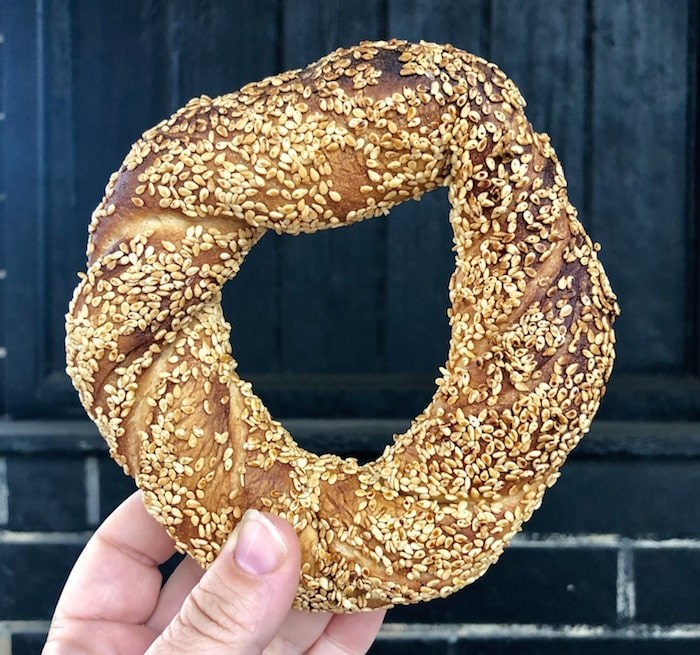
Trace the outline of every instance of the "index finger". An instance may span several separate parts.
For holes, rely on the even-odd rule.
[[[158,566],[175,553],[174,543],[163,528],[148,513],[143,504],[140,492],[136,492],[120,505],[95,532],[77,561],[64,588],[56,609],[55,618],[140,624],[145,623],[155,608],[158,599],[162,579]]]

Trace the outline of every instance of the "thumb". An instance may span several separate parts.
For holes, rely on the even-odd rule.
[[[211,655],[224,654],[231,655],[260,653],[274,637],[289,611],[298,586],[300,569],[299,543],[293,529],[280,518],[253,510],[248,510],[217,558],[185,600],[179,612],[162,634],[147,651],[148,655],[175,655],[205,652]]]

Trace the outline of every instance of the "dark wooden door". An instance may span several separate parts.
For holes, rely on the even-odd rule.
[[[64,373],[63,316],[84,257],[87,224],[108,177],[140,133],[198,93],[219,94],[281,70],[304,65],[333,49],[363,40],[393,37],[449,42],[495,61],[516,81],[529,103],[528,114],[538,130],[549,132],[566,170],[572,197],[593,237],[602,243],[602,256],[623,310],[618,326],[618,362],[602,416],[612,420],[687,420],[700,418],[700,303],[697,195],[697,11],[693,0],[535,0],[514,3],[506,0],[254,1],[234,2],[39,0],[35,2],[4,2],[0,19],[0,134],[3,158],[0,179],[2,259],[0,266],[0,339],[4,412],[15,418],[84,416]],[[447,280],[453,264],[445,194],[435,192],[420,202],[399,207],[390,217],[331,232],[294,238],[267,235],[226,290],[225,306],[241,371],[279,416],[411,416],[427,402],[447,345]]]

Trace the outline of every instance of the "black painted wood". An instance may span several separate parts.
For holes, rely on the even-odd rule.
[[[6,270],[5,265],[6,237],[5,230],[0,229],[0,382],[5,379],[5,363],[6,349],[5,312]],[[2,12],[0,12],[0,144],[6,140],[6,108],[7,98],[6,69],[7,50],[5,42],[5,36],[6,26]],[[5,208],[7,176],[5,170],[6,162],[4,157],[0,156],[0,225],[5,225],[7,220]],[[0,388],[0,415],[5,414],[5,397]]]
[[[700,3],[691,3],[688,18],[689,29],[688,38],[689,57],[688,62],[688,124],[686,169],[688,184],[686,222],[689,237],[686,251],[689,262],[688,306],[686,327],[688,336],[690,356],[690,369],[694,375],[700,378],[700,167],[697,162],[700,142],[700,48]]]
[[[245,84],[278,72],[281,68],[278,43],[280,28],[279,3],[275,0],[247,0],[243,2],[193,2],[180,1],[167,4],[167,31],[171,85],[171,110],[175,110],[193,96],[204,94],[214,96],[234,91]],[[223,311],[232,325],[232,340],[235,354],[246,371],[276,371],[279,357],[277,332],[280,319],[277,291],[279,284],[278,247],[272,235],[266,235],[246,260],[238,277],[225,289]]]
[[[686,244],[689,236],[684,218],[689,186],[687,176],[688,89],[689,45],[689,3],[658,0],[629,0],[625,2],[593,1],[592,28],[592,105],[591,109],[592,145],[591,229],[595,238],[603,242],[607,270],[624,310],[617,326],[620,368],[628,372],[686,372],[693,359],[687,343],[686,323],[690,318],[686,304],[690,265]]]
[[[490,18],[493,10],[492,3],[486,0],[387,0],[387,12],[388,32],[393,37],[415,41],[424,40],[439,43],[449,42],[458,47],[484,57],[488,57],[491,36],[489,29]]]
[[[279,296],[280,340],[280,371],[353,373],[379,371],[382,363],[381,339],[383,294],[382,269],[385,247],[385,226],[380,218],[347,229],[326,231],[320,234],[278,237],[280,276]],[[281,46],[283,69],[301,68],[338,47],[346,47],[363,40],[375,40],[383,36],[383,7],[381,2],[368,3],[361,0],[347,2],[318,0],[313,2],[284,3]]]
[[[85,252],[85,239],[76,238],[86,219],[76,210],[77,195],[76,182],[76,133],[80,128],[74,121],[75,95],[73,68],[73,44],[72,21],[68,0],[53,0],[46,5],[44,77],[46,98],[50,98],[51,111],[45,113],[45,147],[44,154],[47,170],[45,192],[45,219],[46,241],[41,255],[45,262],[45,285],[46,315],[49,325],[59,325],[66,311],[66,302],[77,282],[76,272],[82,268]],[[48,342],[46,367],[48,371],[61,369],[65,360],[62,331],[50,330],[47,335]]]
[[[83,417],[64,371],[63,316],[84,257],[87,222],[108,178],[138,134],[198,93],[220,94],[283,69],[304,65],[336,47],[389,36],[447,42],[492,59],[518,83],[529,103],[528,114],[538,130],[549,132],[570,180],[571,194],[583,220],[603,246],[603,257],[622,304],[617,367],[601,416],[615,420],[696,420],[700,415],[700,300],[697,198],[697,7],[692,0],[669,3],[659,0],[532,0],[526,3],[491,0],[276,1],[206,2],[43,0],[39,3],[10,3],[0,18],[3,88],[13,90],[2,99],[0,195],[2,262],[8,278],[0,281],[0,347],[7,345],[8,358],[0,361],[4,408],[12,417]],[[447,283],[453,266],[446,194],[437,192],[394,210],[390,217],[327,233],[300,237],[265,236],[223,295],[242,375],[251,379],[275,414],[290,416],[402,417],[420,410],[430,398],[433,379],[447,352]]]
[[[4,589],[0,597],[0,621],[12,620],[49,621],[68,573],[80,553],[81,547],[77,544],[48,544],[34,543],[22,544],[0,543],[0,556],[4,564],[0,569],[0,588]]]
[[[45,233],[43,188],[45,168],[42,156],[44,147],[43,120],[39,83],[43,72],[43,48],[35,6],[30,3],[9,3],[3,10],[3,28],[5,36],[6,86],[13,91],[6,96],[6,122],[3,145],[4,171],[12,170],[20,183],[12,190],[8,190],[5,202],[5,221],[3,225],[6,239],[3,263],[7,272],[5,298],[5,342],[7,354],[3,387],[7,410],[22,413],[30,412],[36,402],[35,385],[42,372],[45,360],[43,287],[43,247]]]
[[[494,0],[491,6],[489,56],[519,87],[527,103],[527,114],[535,129],[549,134],[566,173],[571,201],[578,209],[584,224],[589,222],[585,210],[585,167],[587,152],[586,140],[588,99],[586,56],[587,52],[587,0],[531,0],[522,3]]]
[[[385,358],[387,371],[407,374],[424,373],[436,377],[447,355],[449,332],[447,315],[449,278],[454,266],[452,251],[452,233],[448,219],[449,206],[445,189],[439,189],[423,197],[419,203],[411,201],[393,210],[387,222],[387,253],[385,266],[386,303],[384,337]],[[420,1],[405,2],[390,0],[388,4],[388,33],[399,38],[452,43],[460,48],[483,55],[487,54],[486,22],[488,6],[483,0],[426,2]],[[426,395],[426,404],[431,396]]]

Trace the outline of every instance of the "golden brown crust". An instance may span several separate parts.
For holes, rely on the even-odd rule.
[[[75,293],[67,319],[68,370],[86,408],[110,446],[110,452],[136,480],[149,510],[168,530],[180,548],[206,567],[248,506],[275,512],[294,525],[302,542],[303,568],[296,606],[313,610],[353,611],[444,596],[479,578],[534,511],[567,455],[591,425],[614,359],[612,323],[619,309],[593,247],[568,200],[562,170],[546,135],[534,133],[522,111],[524,104],[515,86],[493,65],[447,45],[371,42],[333,53],[304,70],[284,73],[220,98],[198,98],[141,137],[110,181],[90,227],[88,270]],[[457,264],[450,282],[450,351],[431,403],[376,461],[360,466],[355,460],[308,453],[299,447],[235,372],[227,325],[221,313],[220,290],[265,230],[295,234],[340,226],[374,216],[440,185],[448,185]]]

